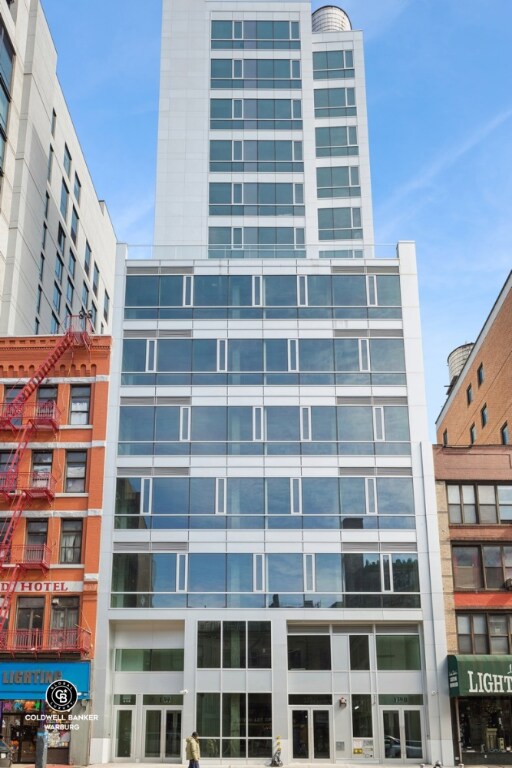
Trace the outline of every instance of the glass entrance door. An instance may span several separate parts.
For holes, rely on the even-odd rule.
[[[414,760],[423,759],[424,754],[423,745],[421,714],[421,708],[399,707],[382,709],[382,725],[383,751],[385,759],[404,762],[408,760]]]
[[[171,759],[181,761],[181,711],[162,708],[146,708],[144,714],[143,749],[143,758],[160,761]]]
[[[132,757],[133,739],[135,720],[135,713],[133,709],[123,708],[124,709],[117,708],[115,711],[115,723],[116,731],[114,743],[115,744],[114,755],[115,759],[127,759]]]
[[[330,709],[318,709],[309,707],[302,709],[292,709],[292,718],[293,760],[329,760],[331,756],[330,733]]]

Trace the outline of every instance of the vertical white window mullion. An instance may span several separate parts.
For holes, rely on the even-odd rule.
[[[370,371],[369,356],[369,340],[363,338],[359,340],[359,365],[360,371]]]
[[[376,275],[367,275],[366,279],[367,283],[367,298],[369,306],[377,306],[377,298]]]
[[[262,277],[257,275],[253,276],[252,283],[252,302],[253,306],[262,306]]]
[[[303,554],[304,580],[304,592],[315,592],[315,583],[314,554]]]
[[[147,515],[151,514],[152,506],[152,478],[148,477],[142,477],[141,482],[140,511],[139,509],[141,515]]]
[[[176,563],[176,578],[177,592],[187,592],[187,554],[183,553],[178,553]]]
[[[381,576],[382,580],[381,584],[383,592],[388,592],[392,591],[391,557],[389,554],[382,554],[381,557]]]
[[[291,478],[290,481],[291,509],[291,514],[302,514],[302,497],[301,478]]]
[[[219,372],[223,372],[227,371],[227,339],[217,339],[217,369]]]
[[[253,441],[264,441],[264,410],[262,406],[253,407]]]
[[[216,478],[216,504],[215,513],[225,515],[226,513],[227,502],[226,500],[227,496],[226,489],[226,478]]]
[[[377,406],[373,408],[374,434],[374,441],[385,441],[384,425],[384,421],[383,406]]]
[[[365,479],[365,486],[366,508],[366,514],[371,515],[377,514],[376,495],[376,478],[370,477]]]
[[[253,554],[253,588],[254,592],[264,592],[265,590],[264,556],[263,554]]]
[[[192,306],[193,288],[193,276],[189,275],[185,275],[183,279],[183,306]]]
[[[180,441],[190,441],[190,428],[191,410],[190,406],[180,407]]]
[[[311,441],[311,409],[308,405],[307,407],[300,407],[300,416],[301,438],[302,441]]]
[[[288,370],[291,372],[296,372],[299,370],[298,359],[298,339],[288,339]]]
[[[146,346],[146,372],[154,372],[156,369],[156,339],[147,339]]]
[[[297,287],[298,293],[298,306],[307,306],[308,299],[307,288],[307,277],[304,275],[298,275],[298,283]]]

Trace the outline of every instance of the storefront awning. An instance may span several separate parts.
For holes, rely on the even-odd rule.
[[[47,687],[55,680],[64,679],[72,683],[77,689],[79,699],[90,699],[90,661],[78,662],[55,661],[49,662],[34,662],[2,661],[0,665],[0,700],[20,699],[19,700],[45,699]]]
[[[451,697],[492,695],[493,696],[512,696],[512,655],[448,655],[448,667],[449,689]]]

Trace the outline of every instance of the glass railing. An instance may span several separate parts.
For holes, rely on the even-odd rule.
[[[142,260],[165,261],[169,260],[202,261],[209,259],[221,260],[230,259],[302,259],[307,258],[318,259],[351,260],[368,258],[393,259],[397,258],[397,248],[396,244],[330,245],[321,244],[303,245],[284,244],[280,245],[251,245],[239,246],[210,244],[206,245],[133,245],[126,245],[128,260]]]

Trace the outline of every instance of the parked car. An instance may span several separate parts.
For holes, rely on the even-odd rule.
[[[385,757],[390,758],[399,758],[402,756],[401,751],[401,744],[399,739],[387,735],[384,737],[385,753]],[[422,741],[408,740],[405,745],[406,749],[406,758],[422,758],[423,754]]]
[[[12,761],[12,753],[10,748],[4,741],[0,740],[0,768],[10,768]]]

